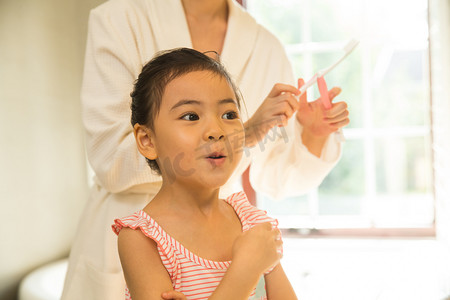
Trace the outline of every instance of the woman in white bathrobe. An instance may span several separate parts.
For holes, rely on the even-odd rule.
[[[279,86],[274,92],[276,97],[266,98],[276,83],[296,85],[291,65],[281,43],[255,20],[233,0],[110,0],[91,11],[90,17],[82,93],[83,122],[86,130],[86,146],[89,162],[95,173],[95,182],[85,209],[71,253],[62,300],[98,299],[103,300],[123,299],[125,285],[117,250],[116,236],[111,230],[112,221],[116,218],[131,214],[146,205],[159,190],[161,178],[151,172],[145,160],[137,151],[130,121],[130,94],[132,86],[142,67],[157,51],[181,47],[189,47],[201,51],[213,50],[220,53],[220,58],[242,92],[247,111],[242,112],[243,120],[253,124],[252,130],[258,128],[257,123],[266,124],[276,111],[272,106],[279,102],[284,86]],[[235,190],[233,186],[251,162],[250,181],[256,191],[278,198],[302,194],[319,185],[340,158],[341,146],[333,131],[349,123],[345,103],[334,104],[333,111],[339,112],[339,122],[320,134],[309,131],[308,126],[301,126],[300,121],[313,118],[303,111],[293,116],[285,127],[273,127],[262,140],[248,130],[249,144],[241,162],[226,187],[221,190],[221,197],[225,197]],[[290,118],[292,107],[285,103],[285,115]]]

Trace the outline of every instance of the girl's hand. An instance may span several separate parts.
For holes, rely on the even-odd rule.
[[[275,126],[286,126],[289,120],[299,107],[297,99],[293,96],[299,94],[298,89],[293,86],[279,83],[274,85],[270,93],[254,114],[244,125],[246,133],[246,147],[250,147],[253,146],[263,138],[267,134],[269,130]]]
[[[273,229],[271,223],[267,222],[267,223],[258,224],[238,237],[233,244],[232,253],[232,261],[244,270],[248,270],[261,274],[277,264],[281,258],[281,248],[282,244],[280,231],[277,229]]]
[[[186,296],[180,292],[174,291],[169,291],[162,293],[161,296],[164,300],[187,300]]]
[[[344,102],[330,103],[333,105],[329,110],[325,109],[321,102],[320,97],[312,102],[307,102],[307,97],[305,92],[300,98],[296,119],[298,120],[303,127],[304,133],[312,137],[325,139],[332,133],[349,124],[349,113],[347,109],[347,104]],[[330,100],[336,97],[341,91],[337,86],[328,91]],[[299,79],[299,89],[304,83],[303,79]]]

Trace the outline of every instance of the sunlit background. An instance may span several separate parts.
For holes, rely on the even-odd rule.
[[[358,0],[304,0],[268,1],[248,0],[246,6],[256,19],[281,39],[294,66],[295,76],[308,80],[318,71],[329,66],[343,55],[346,43],[353,38],[361,40],[358,48],[342,63],[325,77],[329,87],[339,86],[343,89],[339,98],[348,102],[351,122],[344,130],[346,142],[342,158],[318,189],[302,197],[287,198],[277,202],[263,194],[257,194],[257,204],[278,218],[289,238],[285,239],[284,267],[300,299],[450,299],[450,255],[450,251],[435,242],[436,217],[435,176],[433,172],[431,56],[430,45],[430,18],[436,19],[437,15],[430,12],[428,0],[407,1],[403,0],[362,1]],[[319,97],[318,89],[310,89],[309,100]],[[444,96],[434,93],[436,98]]]
[[[429,48],[428,43],[428,6],[426,0],[405,1],[315,0],[261,1],[251,0],[246,2],[249,11],[283,41],[294,65],[296,76],[308,79],[316,72],[327,67],[342,56],[344,46],[352,37],[361,40],[358,48],[342,63],[325,77],[329,86],[340,86],[343,90],[339,97],[349,104],[351,123],[344,131],[347,140],[341,161],[318,189],[305,197],[284,199],[281,205],[261,195],[258,199],[263,206],[279,215],[280,220],[288,227],[326,228],[341,227],[432,227],[434,220],[434,202],[432,188],[432,173]],[[318,91],[311,89],[310,99],[319,97]]]

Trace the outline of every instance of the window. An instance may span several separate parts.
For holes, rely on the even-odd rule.
[[[282,40],[293,64],[296,75],[307,80],[317,71],[329,65],[342,55],[344,45],[352,38],[356,37],[361,41],[357,49],[341,64],[325,77],[329,87],[336,86],[342,87],[340,98],[349,104],[351,123],[344,130],[346,141],[342,158],[318,189],[302,197],[284,199],[279,203],[258,194],[258,206],[266,209],[279,219],[282,228],[434,228],[434,200],[432,188],[432,163],[430,121],[430,98],[427,0],[383,0],[376,1],[360,0],[282,0],[246,0],[246,8],[257,20]],[[310,100],[318,98],[318,90],[308,90]]]

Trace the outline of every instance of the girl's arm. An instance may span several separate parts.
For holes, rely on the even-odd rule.
[[[226,299],[247,300],[249,297],[252,291],[258,282],[260,275],[254,276],[258,273],[249,274],[249,270],[244,270],[240,268],[237,264],[232,264],[228,269],[224,277],[215,291],[208,299],[211,300],[222,300]],[[162,298],[166,300],[185,300],[187,299],[184,294],[176,291],[169,291],[162,293]]]
[[[266,292],[269,300],[279,300],[277,299],[290,300],[297,299],[296,295],[282,267],[279,263],[269,274],[265,275]]]
[[[249,269],[237,263],[231,263],[225,275],[222,279],[219,285],[214,292],[208,299],[211,300],[222,300],[229,299],[244,300],[248,299],[251,293],[257,284],[261,275],[258,271]]]
[[[278,263],[281,257],[280,251],[283,242],[279,239],[280,233],[278,229],[273,229],[270,221],[256,225],[249,230],[241,234],[235,241],[233,245],[232,262],[221,282],[209,299],[210,300],[219,300],[231,299],[240,300],[248,299],[263,273]]]
[[[160,256],[157,249],[157,244],[151,239],[147,237],[139,230],[135,230],[128,228],[122,228],[118,237],[118,248],[125,279],[133,300],[146,300],[161,299],[161,295],[163,291],[172,291],[173,288],[171,279],[161,260]]]
[[[220,283],[209,299],[214,300],[243,300],[248,298],[264,272],[272,266],[277,264],[280,258],[281,240],[277,239],[280,233],[277,229],[272,229],[271,223],[263,223],[255,226],[238,237],[233,246],[232,262]],[[124,228],[119,233],[118,242],[119,254],[127,285],[133,300],[146,300],[161,299],[162,292],[173,291],[171,279],[160,258],[156,243],[137,230]]]

